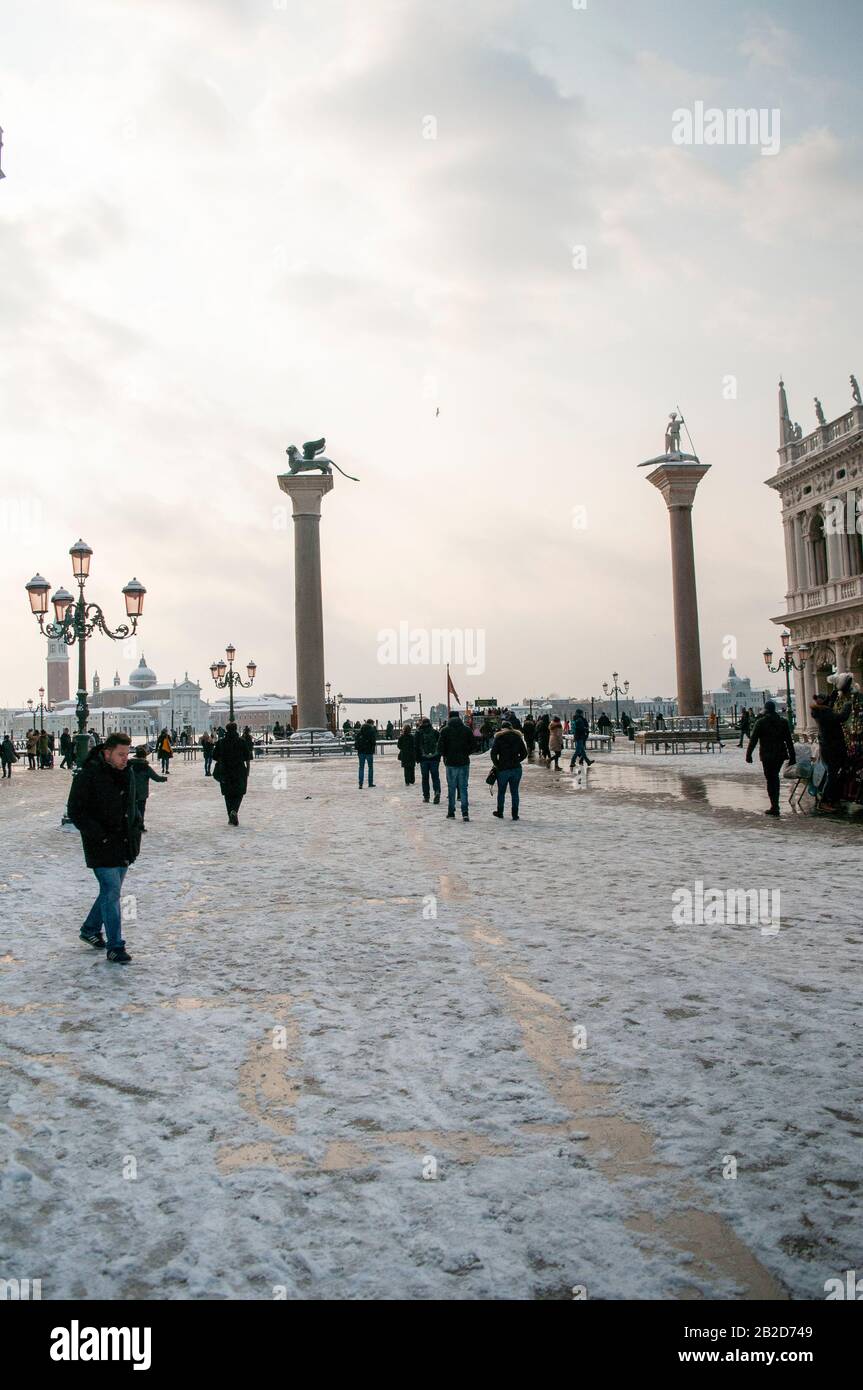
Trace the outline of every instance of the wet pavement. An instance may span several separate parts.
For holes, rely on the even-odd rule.
[[[708,763],[703,775],[661,764],[659,758],[634,756],[631,764],[603,759],[600,754],[586,774],[586,785],[579,785],[578,778],[570,773],[567,759],[558,773],[536,762],[528,764],[525,791],[542,794],[568,794],[609,799],[627,799],[636,804],[665,803],[689,804],[694,808],[719,815],[744,814],[762,818],[768,803],[763,777],[747,772],[712,771]],[[783,778],[780,805],[782,819],[805,825],[809,829],[827,828],[856,836],[863,830],[863,814],[849,816],[846,812],[829,815],[815,813],[814,800],[800,783],[796,790],[793,805],[789,800],[796,781]]]

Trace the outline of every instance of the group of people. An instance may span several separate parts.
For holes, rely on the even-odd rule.
[[[447,818],[455,819],[457,803],[464,822],[470,819],[469,794],[470,761],[477,749],[473,731],[462,719],[457,711],[451,711],[445,725],[439,731],[433,727],[429,718],[425,716],[416,728],[406,723],[397,741],[398,753],[406,785],[416,785],[416,768],[419,766],[423,801],[437,805],[441,800],[440,762],[444,764],[447,792]],[[519,786],[522,774],[522,763],[528,756],[528,749],[516,716],[506,715],[492,735],[490,746],[492,769],[487,780],[497,784],[497,808],[492,814],[503,819],[507,792],[509,790],[512,820],[519,820]],[[358,787],[363,790],[366,775],[368,788],[374,788],[374,759],[378,736],[374,721],[369,719],[355,730],[355,748],[358,759]]]
[[[819,760],[825,773],[820,792],[818,808],[823,814],[838,811],[841,800],[857,801],[863,798],[863,701],[850,673],[840,673],[829,679],[834,688],[829,694],[815,693],[810,704],[810,712],[817,732]],[[749,733],[745,759],[750,764],[757,747],[766,782],[770,805],[765,814],[779,817],[780,775],[784,764],[800,766],[800,750],[795,747],[788,720],[777,713],[775,702],[767,701],[760,716],[754,719],[751,711],[744,710],[741,720],[741,739]]]

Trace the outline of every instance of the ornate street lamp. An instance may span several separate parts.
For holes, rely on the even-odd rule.
[[[64,641],[68,647],[78,643],[78,685],[76,711],[77,729],[75,744],[76,768],[82,767],[88,751],[87,721],[89,713],[87,702],[86,645],[88,639],[96,628],[113,641],[124,640],[136,632],[138,620],[142,613],[146,590],[135,577],[123,589],[127,617],[131,620],[131,625],[122,624],[113,632],[108,626],[100,605],[85,602],[84,587],[89,576],[92,549],[80,538],[70,549],[74,577],[78,584],[78,600],[62,587],[55,592],[51,600],[56,621],[45,623],[51,584],[38,573],[26,585],[32,613],[36,616],[41,631],[50,638]]]
[[[221,659],[212,663],[210,669],[215,685],[220,689],[228,688],[229,694],[229,721],[235,721],[233,692],[235,685],[246,689],[253,684],[257,668],[255,662],[250,660],[247,664],[248,681],[243,681],[239,673],[233,671],[233,662],[236,655],[236,650],[233,645],[229,644],[226,649],[227,662]]]
[[[616,713],[615,723],[617,728],[620,728],[619,700],[619,696],[628,693],[629,687],[629,682],[625,681],[622,687],[618,685],[618,672],[613,672],[613,684],[610,689],[607,683],[603,682],[603,689],[607,697],[613,695],[615,699]]]
[[[791,695],[790,676],[791,669],[802,672],[809,654],[808,644],[799,644],[796,649],[790,647],[790,635],[787,631],[783,631],[781,639],[785,655],[779,659],[778,663],[775,667],[771,665],[773,653],[770,648],[765,649],[763,656],[768,669],[773,673],[785,671],[787,699],[787,719],[793,736],[795,721]],[[799,665],[795,662],[794,655],[795,649],[800,659]]]

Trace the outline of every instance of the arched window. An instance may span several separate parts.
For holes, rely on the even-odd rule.
[[[812,585],[823,585],[827,583],[827,546],[824,528],[824,521],[821,513],[816,513],[810,524],[809,533]]]

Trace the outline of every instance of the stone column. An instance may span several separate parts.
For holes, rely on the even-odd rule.
[[[321,499],[334,487],[332,474],[290,473],[278,476],[279,487],[292,499],[295,546],[295,620],[298,720],[298,732],[327,734],[320,542]]]
[[[783,524],[786,555],[786,563],[788,587],[788,598],[798,592],[797,571],[797,559],[794,533],[793,520],[787,518]]]
[[[803,527],[804,513],[799,513],[794,516],[793,521],[795,540],[795,546],[797,558],[797,573],[800,592],[810,588],[808,565],[806,550],[806,544],[803,534]]]
[[[678,701],[680,716],[699,716],[704,714],[698,619],[696,581],[691,516],[693,501],[698,484],[710,466],[694,461],[661,463],[647,478],[662,494],[668,508],[670,521]]]

